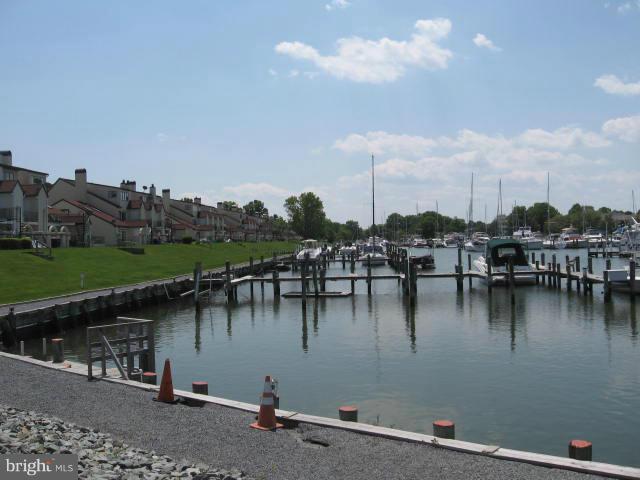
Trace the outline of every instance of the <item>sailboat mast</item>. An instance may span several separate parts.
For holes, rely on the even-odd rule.
[[[373,245],[375,248],[375,184],[374,161],[374,156],[372,153],[371,160],[372,183],[372,233]]]
[[[547,235],[550,235],[550,188],[549,171],[547,174]]]

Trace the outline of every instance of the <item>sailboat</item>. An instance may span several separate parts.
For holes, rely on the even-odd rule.
[[[484,252],[486,243],[490,240],[489,234],[482,232],[477,232],[471,233],[471,224],[473,221],[473,198],[474,176],[472,172],[471,185],[471,195],[469,207],[468,222],[469,227],[467,232],[468,238],[464,245],[465,251],[476,252]]]
[[[370,264],[371,266],[384,265],[387,263],[388,259],[381,244],[376,241],[377,237],[375,235],[375,182],[374,161],[374,157],[372,154],[371,159],[372,191],[372,235],[368,243],[364,245],[361,256],[358,259],[364,264]]]

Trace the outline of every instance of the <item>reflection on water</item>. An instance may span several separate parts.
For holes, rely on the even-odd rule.
[[[414,309],[402,295],[396,280],[374,282],[374,296],[366,296],[366,283],[357,282],[355,297],[309,300],[304,310],[299,299],[273,299],[270,284],[252,294],[248,285],[240,288],[238,303],[227,307],[222,293],[217,292],[197,315],[190,302],[168,304],[138,312],[136,316],[156,319],[156,340],[159,360],[171,357],[176,387],[188,389],[193,380],[207,380],[213,395],[256,403],[265,373],[279,378],[282,408],[335,417],[338,406],[347,403],[359,404],[361,420],[429,434],[434,418],[453,418],[460,439],[566,456],[566,443],[572,438],[587,438],[594,442],[594,460],[640,466],[635,446],[640,438],[640,366],[636,307],[623,296],[614,296],[613,304],[603,304],[601,289],[595,289],[593,297],[536,286],[516,289],[513,301],[506,289],[494,288],[490,294],[484,284],[474,278],[472,290],[457,293],[454,279],[420,280],[417,303]],[[83,358],[84,338],[81,330],[64,335],[68,354]],[[435,252],[438,271],[452,271],[457,251],[444,249]],[[347,281],[329,284],[327,289],[348,291],[351,284]],[[293,284],[282,283],[282,293],[297,289]],[[344,273],[340,265],[331,266],[331,273]],[[601,259],[594,261],[598,273]],[[389,271],[383,266],[375,272]]]

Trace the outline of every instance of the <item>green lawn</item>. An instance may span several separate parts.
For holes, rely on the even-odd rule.
[[[84,289],[89,290],[169,277],[192,272],[196,261],[201,261],[204,268],[222,267],[227,260],[233,264],[247,261],[251,255],[258,261],[261,255],[270,258],[274,251],[293,251],[295,244],[284,242],[267,242],[263,243],[224,243],[209,245],[193,245],[173,244],[145,246],[145,255],[134,255],[112,247],[76,248],[53,249],[54,260],[48,260],[37,257],[24,250],[0,250],[0,304],[9,303],[76,292],[80,291],[80,274],[85,273]]]

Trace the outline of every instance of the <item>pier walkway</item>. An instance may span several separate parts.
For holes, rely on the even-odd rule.
[[[265,432],[248,428],[254,420],[254,414],[215,405],[200,408],[152,402],[153,393],[123,385],[101,381],[87,382],[86,377],[29,364],[0,355],[0,404],[55,416],[65,421],[97,429],[131,445],[193,462],[204,462],[220,468],[239,468],[251,477],[265,479],[434,479],[551,479],[586,480],[600,477],[457,452],[423,444],[409,443],[335,429],[302,424],[296,428]],[[262,385],[255,385],[258,392]]]

